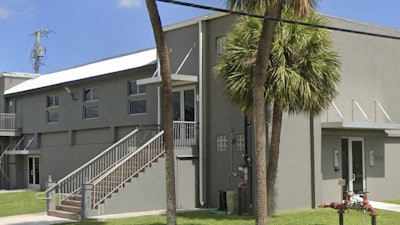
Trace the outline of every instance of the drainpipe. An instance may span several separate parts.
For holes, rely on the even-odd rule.
[[[201,207],[205,206],[204,198],[203,194],[204,190],[203,189],[204,183],[203,176],[203,141],[204,123],[205,117],[203,111],[203,106],[204,102],[203,97],[203,49],[205,46],[203,43],[204,32],[203,27],[203,20],[198,21],[199,31],[199,84],[199,203]]]
[[[315,147],[314,140],[315,142],[314,123],[314,114],[312,113],[310,113],[309,125],[310,129],[310,157],[311,165],[310,170],[311,182],[311,204],[312,208],[315,208],[316,206],[316,189],[315,184],[316,186],[315,177]]]

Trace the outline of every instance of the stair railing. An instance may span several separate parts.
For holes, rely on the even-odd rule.
[[[160,132],[143,145],[128,156],[122,160],[111,169],[92,182],[93,187],[92,200],[92,209],[94,209],[108,197],[117,190],[121,187],[133,177],[147,167],[153,162],[163,155],[165,151],[163,143],[163,137],[164,131],[160,131]]]
[[[91,160],[60,180],[53,186],[49,188],[45,191],[36,194],[36,198],[44,200],[50,199],[47,196],[51,191],[55,190],[59,195],[58,202],[60,202],[73,195],[78,193],[84,183],[94,180],[116,164],[124,157],[131,152],[133,152],[141,144],[136,140],[140,139],[139,135],[143,135],[142,132],[138,132],[142,129],[137,128],[133,131],[117,142],[108,148]],[[39,197],[42,195],[47,195],[44,197]],[[146,129],[145,132],[149,132]]]

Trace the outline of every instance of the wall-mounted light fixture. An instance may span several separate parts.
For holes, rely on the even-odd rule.
[[[335,149],[334,148],[333,155],[333,164],[335,172],[339,171],[339,151]]]
[[[67,87],[65,87],[66,92],[71,95],[72,99],[76,101],[77,99],[72,91]]]
[[[374,151],[372,150],[370,150],[369,155],[369,163],[372,168],[374,165]]]

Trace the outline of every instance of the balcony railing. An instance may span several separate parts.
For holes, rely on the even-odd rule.
[[[174,147],[190,147],[197,144],[197,124],[196,122],[186,121],[174,121],[174,126],[173,130],[174,134]]]
[[[20,130],[18,126],[17,128],[17,123],[16,114],[10,113],[0,113],[0,136],[19,136],[20,134]]]
[[[10,131],[14,131],[16,128],[16,114],[8,113],[0,113],[0,130]]]

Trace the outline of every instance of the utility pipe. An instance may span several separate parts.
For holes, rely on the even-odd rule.
[[[199,67],[198,65],[199,73],[199,127],[199,203],[201,207],[205,206],[204,195],[203,197],[204,192],[203,188],[204,184],[203,175],[203,141],[204,123],[205,117],[203,111],[203,106],[204,102],[203,97],[203,62],[203,49],[205,45],[203,43],[205,35],[204,34],[203,21],[205,20],[201,20],[198,22],[199,36]]]

